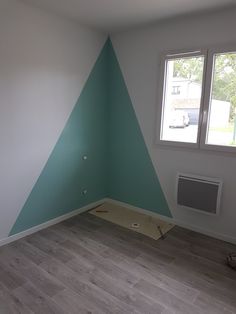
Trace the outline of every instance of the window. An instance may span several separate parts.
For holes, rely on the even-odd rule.
[[[218,50],[214,49],[194,51],[186,51],[182,53],[166,54],[163,59],[161,73],[162,77],[161,96],[161,111],[159,115],[160,119],[158,134],[158,142],[163,144],[230,151],[236,151],[236,46],[235,49],[228,49]]]
[[[192,143],[197,143],[199,118],[202,90],[202,86],[204,62],[204,56],[200,54],[190,54],[182,56],[170,56],[166,59],[165,66],[165,82],[163,92],[163,104],[161,136],[161,140],[170,141]],[[181,87],[181,93],[177,94],[172,92],[173,88],[177,84]]]
[[[234,146],[236,147],[236,111],[235,113],[236,105],[236,53],[221,53],[214,55],[213,64],[213,70],[212,83],[209,107],[209,118],[207,132],[206,143],[211,145]]]
[[[172,95],[179,95],[180,93],[180,86],[172,86]]]

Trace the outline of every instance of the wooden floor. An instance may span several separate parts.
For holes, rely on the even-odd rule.
[[[86,213],[32,235],[6,246],[0,248],[0,314],[19,313],[25,314],[34,313],[47,314],[76,313],[120,313],[169,314],[173,313],[188,314],[202,313],[211,314],[223,314],[236,313],[236,272],[225,266],[225,258],[228,253],[236,250],[235,246],[177,227],[170,231],[165,240],[156,241],[136,233],[117,226]]]

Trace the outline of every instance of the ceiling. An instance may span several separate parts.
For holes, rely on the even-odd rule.
[[[83,24],[109,32],[123,29],[146,23],[179,15],[188,14],[200,11],[211,10],[236,4],[236,0],[21,0],[23,1],[36,6],[66,17],[74,19]]]

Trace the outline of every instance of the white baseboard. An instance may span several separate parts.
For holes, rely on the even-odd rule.
[[[121,206],[140,213],[146,214],[155,218],[158,218],[162,220],[184,228],[193,231],[212,237],[221,240],[232,243],[232,244],[236,244],[236,238],[224,234],[218,233],[208,230],[206,230],[197,226],[191,225],[179,220],[165,216],[159,214],[151,211],[147,210],[122,202],[113,199],[107,198],[105,200],[106,202]]]
[[[0,240],[0,246],[2,246],[34,233],[41,230],[49,227],[50,226],[54,225],[70,218],[79,214],[87,211],[91,209],[104,203],[106,199],[102,199],[96,202],[92,203],[91,203],[81,208],[72,211],[66,214],[53,219],[41,224],[31,228],[24,231]]]
[[[87,205],[79,209],[73,211],[69,213],[48,221],[44,223],[31,228],[19,233],[6,238],[0,240],[0,246],[2,246],[12,242],[46,228],[53,225],[61,222],[79,214],[87,211],[106,202],[121,206],[140,213],[146,214],[155,218],[158,218],[169,223],[171,223],[187,229],[207,235],[212,237],[218,239],[235,244],[236,244],[236,238],[226,235],[203,229],[197,226],[191,225],[181,221],[147,210],[122,202],[109,198],[105,198],[95,202]]]
[[[154,212],[137,207],[123,202],[108,198],[106,198],[105,201],[106,202],[116,205],[121,206],[134,211],[151,216],[155,218],[158,218],[169,223],[174,223],[172,218],[158,214]]]

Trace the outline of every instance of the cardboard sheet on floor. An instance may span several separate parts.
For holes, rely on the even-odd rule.
[[[161,238],[162,234],[164,235],[170,230],[174,227],[174,225],[163,221],[157,218],[152,217],[152,216],[137,212],[119,205],[109,203],[105,203],[100,206],[90,211],[89,213],[106,220],[121,226],[143,234],[152,238],[156,240]]]

